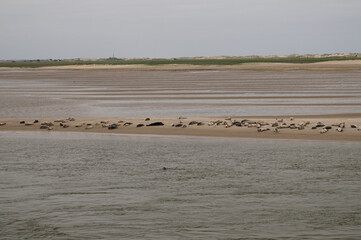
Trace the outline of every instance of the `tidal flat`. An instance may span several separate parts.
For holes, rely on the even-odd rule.
[[[0,70],[0,123],[6,123],[0,127],[0,226],[2,239],[218,239],[361,239],[360,176],[361,101],[361,71],[307,71],[303,70],[267,71],[146,71],[88,70],[27,70]],[[227,127],[223,122],[240,121],[245,120],[289,125],[276,134],[273,130],[258,132],[258,126]],[[319,122],[333,127],[322,135],[319,130],[310,128]],[[165,126],[136,128],[136,124],[163,121]],[[101,120],[104,124],[121,123],[120,127],[111,130],[101,125]],[[304,129],[291,129],[290,126],[311,121]],[[42,122],[52,122],[52,130],[40,128]],[[340,133],[333,124],[343,124],[346,128]],[[189,125],[192,120],[206,123],[201,126]],[[181,122],[187,126],[178,128],[170,126]],[[222,125],[207,125],[221,119]],[[94,127],[87,130],[88,123]],[[131,121],[133,125],[123,126]],[[66,129],[60,123],[69,125]]]

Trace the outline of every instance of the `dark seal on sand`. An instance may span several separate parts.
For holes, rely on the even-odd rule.
[[[108,127],[109,130],[116,129],[118,128],[118,125],[116,124],[112,124],[109,126]]]
[[[145,126],[162,126],[165,124],[161,122],[154,122],[152,123],[151,123]]]

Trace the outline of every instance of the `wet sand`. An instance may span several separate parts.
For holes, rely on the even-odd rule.
[[[351,63],[337,62],[311,64],[314,66],[337,66],[331,71],[313,71],[314,69],[291,71],[287,68],[271,71],[266,68],[261,71],[197,71],[190,69],[174,72],[172,68],[165,71],[115,71],[101,70],[96,67],[92,71],[84,70],[90,66],[81,66],[76,72],[67,67],[62,70],[23,70],[0,71],[0,121],[7,124],[0,127],[0,131],[48,131],[39,129],[40,123],[28,127],[18,123],[22,120],[30,122],[36,119],[40,122],[66,118],[70,116],[76,118],[76,122],[69,122],[69,128],[61,128],[57,122],[51,131],[79,131],[136,134],[185,135],[198,136],[303,139],[361,141],[361,132],[350,128],[350,124],[361,125],[361,72],[352,70],[337,71],[338,64],[360,64],[356,61]],[[209,122],[217,120],[225,121],[226,116],[230,116],[234,120],[248,119],[252,121],[262,121],[270,123],[268,132],[258,132],[256,127],[242,127],[208,126]],[[283,115],[286,122],[290,124],[289,116],[295,117],[294,123],[311,121],[309,125],[302,130],[283,128],[276,134],[270,124]],[[325,134],[320,134],[320,128],[314,131],[310,128],[319,121],[327,125],[345,122],[346,127],[343,132],[337,132],[335,126]],[[131,126],[120,126],[112,131],[95,124],[103,120],[118,124],[119,120],[134,122]],[[146,127],[136,128],[135,124],[144,123],[144,117],[150,117],[152,121],[165,122],[163,127]],[[186,128],[176,128],[169,125],[179,123],[179,116],[188,117],[184,121]],[[93,123],[93,128],[86,131],[85,126],[75,128],[75,124],[82,123]],[[188,126],[192,120],[205,122],[204,126]],[[271,66],[286,66],[281,64]]]
[[[222,118],[188,117],[184,119],[174,118],[151,118],[148,122],[143,118],[81,118],[74,121],[70,121],[63,119],[36,119],[40,121],[31,125],[20,124],[19,119],[0,119],[0,122],[7,124],[0,127],[0,131],[6,134],[6,131],[39,131],[48,132],[61,131],[84,132],[109,133],[122,134],[132,134],[173,135],[198,136],[217,137],[269,138],[280,139],[298,139],[321,140],[354,141],[361,141],[361,114],[355,114],[351,115],[321,116],[316,117],[310,116],[305,116],[291,120],[289,117],[278,118],[266,117],[251,117],[246,119],[252,122],[258,122],[263,126],[257,126],[253,124],[246,126],[239,127],[231,123],[244,120],[246,118]],[[319,133],[325,127],[319,127],[316,129],[311,129],[320,122],[329,127],[333,127],[325,133]],[[51,130],[40,128],[42,122],[52,122]],[[298,126],[310,121],[301,131],[297,128],[291,129],[290,125]],[[340,123],[345,123],[345,127],[341,133],[336,130]],[[145,126],[155,122],[162,122],[165,126]],[[33,123],[35,119],[21,119],[27,124]],[[193,121],[201,122],[205,125],[189,125]],[[117,124],[117,129],[107,129],[112,124]],[[270,129],[262,133],[257,130],[266,128]],[[145,124],[141,127],[137,127],[138,124]],[[184,126],[176,127],[177,123]],[[276,127],[280,132],[274,132]],[[126,127],[126,123],[133,123]],[[277,123],[278,127],[271,126]],[[65,128],[60,125],[69,125]],[[91,129],[86,128],[91,124]],[[220,121],[219,125],[214,123]],[[356,128],[350,126],[355,124]],[[281,125],[285,125],[284,129]],[[279,122],[281,118],[283,121]],[[62,120],[63,123],[58,122]]]
[[[23,71],[0,71],[0,118],[59,118],[71,116],[78,118],[115,117],[141,117],[145,116],[160,117],[195,116],[201,117],[228,116],[264,116],[338,114],[361,113],[361,71],[202,71],[113,71],[97,70],[91,71],[81,70],[77,71],[63,70],[39,70]]]

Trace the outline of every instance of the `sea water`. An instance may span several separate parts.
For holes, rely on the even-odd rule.
[[[361,239],[361,183],[360,142],[243,139],[199,137],[146,136],[57,132],[0,132],[0,239]]]

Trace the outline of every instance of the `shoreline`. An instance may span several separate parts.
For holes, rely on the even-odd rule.
[[[288,117],[283,117],[283,121],[274,117],[246,117],[250,124],[239,126],[231,124],[245,120],[245,117],[218,118],[214,117],[189,117],[185,118],[167,117],[150,118],[147,122],[144,118],[136,117],[98,118],[81,118],[71,121],[64,119],[49,118],[39,119],[0,119],[0,123],[7,123],[0,127],[0,132],[13,131],[41,131],[46,132],[50,130],[46,129],[40,129],[42,122],[51,122],[51,132],[81,132],[102,133],[142,135],[193,136],[216,137],[245,138],[282,139],[316,140],[349,141],[361,142],[361,122],[361,114],[351,115],[336,115],[332,117],[326,116],[316,116],[305,117],[295,116],[293,119]],[[323,127],[312,129],[319,121],[326,126],[332,127],[325,133],[320,133]],[[162,122],[164,126],[144,126],[155,122]],[[346,124],[341,133],[336,130],[342,122]],[[189,125],[191,121],[202,122],[204,125]],[[118,125],[115,129],[107,129],[112,124]],[[297,127],[308,122],[302,129]],[[30,125],[20,124],[20,120]],[[275,127],[271,125],[276,123],[280,126]],[[280,132],[273,132],[276,127]],[[66,129],[60,126],[60,125],[67,125]],[[137,127],[138,124],[145,124],[141,127]],[[133,123],[126,127],[126,123]],[[267,128],[270,130],[258,131]],[[170,126],[173,124],[183,126]],[[34,120],[40,121],[34,124]],[[256,126],[259,122],[262,126]],[[356,128],[350,126],[355,124]],[[91,125],[91,129],[86,128]],[[214,124],[218,121],[220,124]]]
[[[23,70],[28,71],[51,70],[98,70],[121,71],[236,71],[240,70],[259,71],[295,71],[300,70],[323,71],[357,71],[361,70],[361,60],[345,60],[341,61],[331,61],[311,63],[263,63],[265,62],[258,63],[247,63],[228,65],[203,65],[181,64],[148,65],[142,64],[116,65],[95,64],[83,65],[50,66],[40,67],[0,67],[0,71],[16,71]]]

